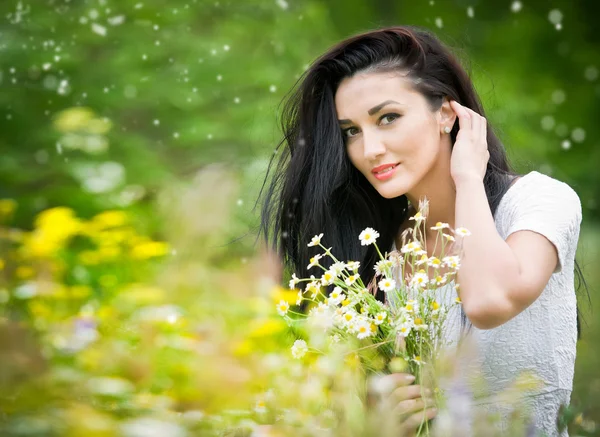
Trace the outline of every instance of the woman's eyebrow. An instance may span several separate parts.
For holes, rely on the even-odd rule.
[[[399,102],[392,100],[387,100],[375,106],[369,110],[368,109],[368,114],[371,116],[378,112],[384,107],[389,104],[395,103],[396,104],[400,104]],[[339,124],[343,125],[344,124],[352,124],[351,120],[347,119],[341,119],[343,120],[338,120]]]

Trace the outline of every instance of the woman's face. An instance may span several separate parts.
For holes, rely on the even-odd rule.
[[[440,159],[449,159],[450,139],[446,133],[444,142],[442,132],[443,126],[440,111],[432,112],[423,96],[411,88],[407,79],[397,73],[365,73],[344,79],[340,84],[335,96],[336,111],[345,140],[347,152],[352,163],[359,170],[384,198],[393,198],[419,190],[418,185],[433,173],[441,172]]]

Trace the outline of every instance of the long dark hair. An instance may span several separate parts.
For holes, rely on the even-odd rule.
[[[429,31],[413,26],[395,26],[371,31],[353,36],[337,44],[316,60],[297,82],[295,88],[284,100],[281,123],[284,136],[271,160],[261,195],[263,200],[260,230],[268,245],[276,250],[285,264],[300,277],[309,277],[307,266],[316,249],[306,246],[313,235],[324,233],[323,241],[340,259],[360,261],[360,274],[366,285],[374,276],[374,264],[379,258],[373,246],[361,246],[357,236],[365,227],[374,227],[379,233],[378,246],[389,251],[402,224],[408,216],[408,201],[405,195],[390,199],[384,198],[350,162],[337,118],[334,96],[341,81],[360,72],[403,72],[416,91],[423,94],[432,112],[441,108],[444,97],[448,97],[484,116],[484,109],[468,75],[454,55]],[[503,145],[488,122],[487,141],[490,156],[483,181],[490,208],[493,215],[517,173],[510,166]],[[457,119],[450,133],[453,146],[459,127]],[[264,189],[270,172],[274,172],[266,193]],[[379,291],[376,297],[384,299]],[[578,274],[583,278],[577,265]]]

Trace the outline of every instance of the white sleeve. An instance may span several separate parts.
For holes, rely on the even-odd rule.
[[[522,185],[520,190],[516,190],[515,195],[511,200],[511,216],[507,234],[507,238],[512,233],[523,230],[533,231],[546,237],[556,248],[558,255],[558,261],[554,273],[559,273],[567,262],[568,257],[574,257],[582,218],[582,209],[580,200],[576,192],[567,184],[540,174],[537,178]]]

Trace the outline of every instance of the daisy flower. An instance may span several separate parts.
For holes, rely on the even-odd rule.
[[[297,277],[295,273],[293,273],[292,276],[291,280],[289,282],[289,287],[291,290],[295,289],[295,287],[301,280]]]
[[[419,224],[426,219],[426,217],[422,215],[420,211],[413,216],[409,218],[409,220],[413,220],[417,223]]]
[[[291,349],[292,355],[294,358],[299,359],[303,357],[306,353],[308,350],[307,343],[303,340],[296,340],[293,345]]]
[[[287,313],[289,309],[289,306],[288,302],[284,300],[280,300],[276,307],[278,312],[281,316],[285,316]]]
[[[458,235],[463,237],[470,236],[471,234],[471,232],[465,228],[464,227],[460,227],[456,229],[455,230],[455,235]]]
[[[440,230],[448,228],[448,229],[450,228],[449,224],[440,222],[437,222],[436,225],[430,228],[432,230]]]
[[[295,303],[296,306],[299,306],[301,303],[303,299],[303,294],[301,290],[298,291],[297,299]]]
[[[349,276],[345,279],[345,281],[346,285],[350,286],[354,284],[359,277],[360,275],[357,273],[354,274]]]
[[[427,364],[426,363],[422,361],[420,356],[416,355],[410,360],[412,361],[419,365],[423,364]]]
[[[336,262],[330,266],[329,270],[335,274],[337,278],[345,269],[346,268],[346,264],[342,262]]]
[[[262,397],[258,399],[255,404],[254,411],[259,414],[263,414],[266,413],[267,409],[266,408],[266,403],[264,399]]]
[[[408,300],[406,305],[401,309],[403,312],[414,313],[417,309],[418,308],[417,303],[415,300]]]
[[[457,256],[446,256],[448,257],[444,257],[442,261],[443,261],[444,265],[456,270],[459,269],[460,265],[460,258]]]
[[[434,278],[430,280],[430,284],[433,285],[439,286],[445,284],[447,280],[447,276],[445,275],[441,276],[439,275]]]
[[[331,270],[326,270],[321,278],[321,283],[324,285],[329,285],[333,284],[334,280],[335,280],[337,275],[332,271]]]
[[[420,318],[415,318],[413,324],[414,322],[414,328],[417,330],[426,330],[428,327],[428,325],[424,323],[422,319]]]
[[[319,265],[319,260],[324,256],[322,255],[318,254],[311,258],[310,257],[310,262],[308,266],[307,265],[307,269],[310,269],[316,265]]]
[[[434,256],[433,256],[429,258],[427,263],[428,265],[429,266],[438,269],[442,266],[442,261],[436,257]]]
[[[312,238],[310,243],[308,243],[308,247],[318,246],[320,243],[323,236],[323,233],[317,235]]]
[[[384,311],[382,311],[375,316],[374,323],[377,325],[379,325],[383,323],[387,316],[387,313]]]
[[[455,241],[455,238],[452,236],[447,234],[443,234],[443,236],[448,240],[446,241],[453,242]]]
[[[350,261],[344,266],[348,269],[353,271],[357,271],[358,270],[360,266],[360,262],[356,261]]]
[[[377,276],[378,275],[384,275],[387,271],[393,267],[393,262],[388,259],[384,259],[386,260],[381,260],[376,263],[374,267]]]
[[[400,325],[397,332],[400,335],[403,337],[407,337],[410,333],[412,329],[412,325],[408,323],[403,323],[405,324]]]
[[[424,270],[419,270],[419,272],[413,275],[413,276],[410,283],[414,287],[422,288],[426,286],[428,284],[429,280],[427,274]]]
[[[359,236],[361,243],[364,246],[373,244],[380,235],[379,233],[372,228],[368,227],[361,232]]]
[[[371,334],[371,328],[370,324],[368,320],[361,320],[357,325],[356,329],[357,333],[357,338],[359,339],[363,339],[369,337]]]
[[[427,263],[429,259],[426,253],[422,254],[421,258],[414,263],[418,266],[420,266]]]
[[[357,315],[354,311],[351,310],[346,312],[342,315],[342,320],[345,325],[347,326],[354,321]]]
[[[345,296],[341,287],[337,286],[330,292],[328,303],[332,304],[333,305],[337,305],[341,303],[345,298]]]
[[[385,278],[378,282],[379,287],[382,291],[387,292],[391,291],[395,288],[396,284],[394,280],[389,278]]]
[[[411,241],[402,247],[401,250],[402,253],[409,253],[421,249],[420,243],[417,241]]]
[[[311,299],[315,299],[318,293],[319,293],[320,285],[318,281],[311,281],[307,286],[305,292],[311,292]]]

